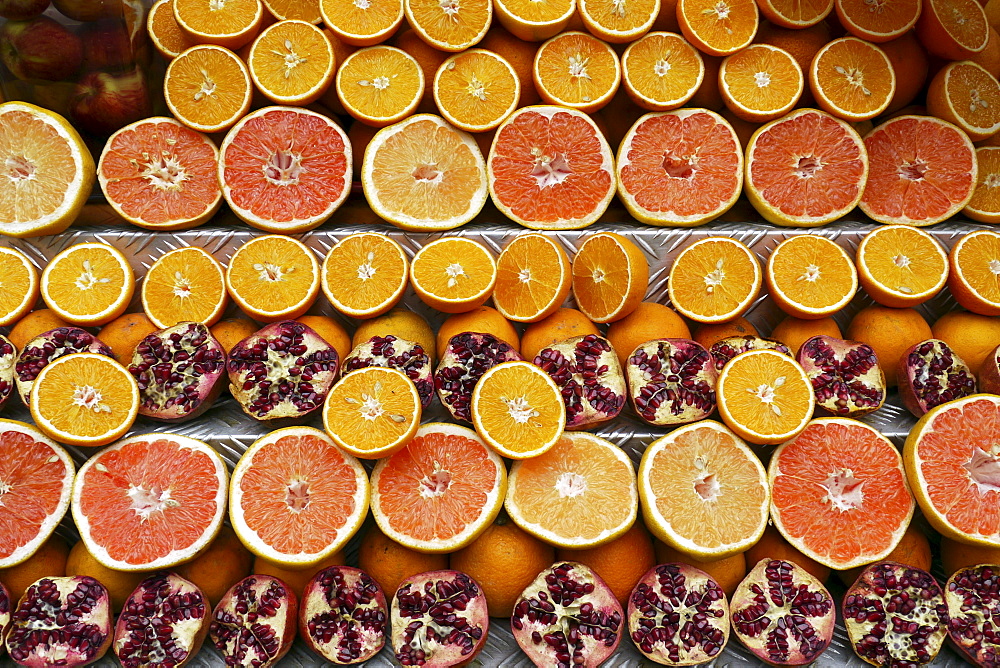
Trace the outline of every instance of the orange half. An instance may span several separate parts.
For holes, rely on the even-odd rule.
[[[319,264],[313,251],[302,242],[294,238],[281,235],[268,235],[253,238],[245,243],[233,254],[226,272],[226,284],[228,293],[246,313],[258,321],[269,322],[295,318],[305,313],[315,300],[319,291]]]
[[[649,268],[648,261],[642,251],[634,242],[623,236],[612,232],[600,232],[586,237],[578,249],[572,264],[572,288],[577,307],[591,322],[606,323],[623,319],[638,307],[648,288]]]
[[[892,101],[896,86],[896,76],[891,62],[885,52],[874,44],[852,37],[845,37],[829,42],[816,54],[809,69],[809,85],[819,105],[826,111],[842,119],[852,122],[871,119],[882,113]]]
[[[794,235],[780,243],[769,255],[766,267],[765,278],[768,291],[780,308],[790,315],[804,319],[818,319],[834,314],[849,303],[856,293],[858,286],[857,271],[850,257],[842,247],[825,237],[809,235]]]
[[[989,316],[1000,315],[1000,234],[990,230],[979,230],[965,234],[953,247],[949,254],[950,271],[948,281],[951,292],[960,305],[972,312]]]
[[[40,286],[41,295],[47,306],[66,322],[83,326],[94,326],[108,323],[125,311],[134,292],[135,277],[129,262],[120,250],[104,242],[84,242],[71,245],[51,259],[42,272]]]
[[[0,290],[0,326],[9,326],[28,313],[34,307],[39,295],[39,274],[37,269],[23,253],[13,248],[0,247],[0,276],[2,276],[2,290]]]
[[[162,329],[183,322],[200,322],[208,326],[215,324],[221,317],[228,302],[223,266],[210,254],[198,246],[187,246],[170,251],[157,259],[149,269],[142,283],[141,299],[146,315],[155,326]]]
[[[932,236],[923,230],[906,225],[888,225],[875,228],[863,238],[857,249],[856,260],[860,284],[875,301],[886,306],[902,308],[909,307],[925,302],[939,292],[947,280],[949,273],[948,258],[940,243]]]
[[[568,297],[571,287],[571,265],[566,252],[557,240],[543,234],[532,233],[518,235],[506,245],[497,260],[497,278],[493,296],[494,305],[505,318],[518,322],[537,322],[556,312]]]
[[[995,223],[1000,222],[1000,147],[984,146],[976,149],[978,172],[977,181],[973,195],[963,212],[967,216],[973,220],[985,223]]]
[[[675,258],[668,276],[668,293],[673,307],[683,315],[698,322],[709,323],[726,322],[739,316],[750,307],[760,290],[762,280],[760,263],[747,247],[739,241],[725,237],[707,237],[688,246]]]
[[[321,286],[331,305],[340,312],[351,317],[364,319],[376,317],[392,309],[402,297],[409,280],[409,260],[399,243],[389,237],[378,233],[363,232],[349,235],[335,244],[326,255],[321,268]]]
[[[628,95],[640,107],[653,111],[667,111],[682,106],[695,94],[702,84],[705,74],[704,62],[699,52],[677,33],[653,32],[630,44],[621,58],[623,84]]]
[[[685,38],[705,54],[715,56],[727,56],[745,48],[751,43],[758,29],[759,15],[757,4],[752,0],[678,0],[676,7],[677,18],[681,31]]]

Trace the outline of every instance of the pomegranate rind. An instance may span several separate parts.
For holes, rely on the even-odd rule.
[[[235,466],[229,485],[229,519],[241,542],[255,555],[291,569],[304,569],[323,561],[345,546],[363,524],[367,516],[371,489],[366,471],[358,459],[340,448],[328,434],[312,426],[279,428],[256,440],[245,452]],[[290,531],[298,527],[304,532],[332,535],[328,543],[320,550],[303,550],[293,553],[276,549],[269,541],[271,537],[263,535],[248,524],[243,501],[248,495],[244,488],[244,482],[251,484],[251,478],[266,477],[268,470],[252,473],[257,458],[265,465],[280,454],[282,447],[281,440],[287,437],[306,437],[318,439],[342,458],[344,468],[353,473],[354,491],[351,495],[352,511],[339,526],[331,526],[327,513],[319,512],[311,517],[303,514],[309,506],[297,512],[290,501],[286,501],[286,516],[273,515],[276,531]],[[288,484],[288,495],[302,494],[292,489],[295,484],[308,483],[305,470],[301,470]]]
[[[229,664],[229,655],[226,650],[233,650],[235,654],[233,665],[240,665],[241,660],[251,665],[239,644],[232,646],[218,633],[223,624],[249,630],[248,626],[259,627],[264,620],[270,628],[279,627],[281,631],[280,637],[270,637],[278,646],[265,660],[251,663],[257,668],[269,668],[278,664],[290,650],[296,634],[298,607],[298,599],[295,593],[282,581],[272,576],[255,574],[243,579],[228,590],[214,610],[209,628],[209,638],[216,651],[223,655]],[[238,602],[234,600],[243,589],[253,592],[255,601],[261,600],[264,594],[273,593],[279,604],[271,615],[257,613],[257,606],[245,613],[237,611]],[[236,619],[236,623],[224,621],[227,615]],[[254,640],[259,642],[256,633],[250,633]],[[241,620],[235,613],[246,617]]]
[[[944,588],[945,601],[948,608],[948,633],[953,645],[973,664],[985,668],[993,668],[1000,663],[1000,641],[998,641],[996,620],[1000,614],[1000,565],[981,564],[957,570],[948,580]],[[992,632],[987,638],[986,631]]]
[[[646,657],[658,663],[673,666],[689,666],[708,662],[720,655],[728,642],[731,628],[729,603],[720,585],[707,573],[693,566],[681,562],[656,565],[643,576],[632,591],[626,609],[629,634],[637,649]],[[647,643],[641,630],[651,631],[662,627],[669,633],[673,631],[674,648],[669,648],[663,638],[656,637]],[[705,623],[715,627],[714,642],[687,642],[703,634]],[[648,589],[662,597],[673,596],[661,604],[649,603],[647,597]],[[683,599],[671,588],[668,592],[665,580],[676,586],[684,586]],[[679,614],[679,621],[674,621],[674,614]]]
[[[578,619],[583,612],[579,594],[565,605],[556,600],[549,601],[550,585],[547,579],[563,576],[580,586],[582,580],[588,580],[584,586],[592,585],[592,591],[588,593],[584,588],[583,595],[592,597],[592,606],[599,608],[593,612],[593,621],[613,636],[612,642],[598,640],[590,634],[578,634],[581,648],[587,654],[579,665],[585,668],[595,668],[605,661],[617,650],[622,637],[627,631],[622,607],[603,579],[591,568],[581,563],[570,561],[558,561],[540,573],[522,592],[515,604],[511,619],[512,634],[520,647],[536,665],[549,665],[554,657],[536,650],[533,635],[551,632],[568,641],[567,629],[580,626]],[[546,623],[540,613],[549,612],[549,617],[555,617],[551,623]],[[552,614],[552,603],[559,605],[559,615]],[[543,640],[539,645],[549,652],[554,652]]]
[[[389,615],[384,593],[377,581],[361,569],[345,566],[333,566],[322,570],[309,581],[300,600],[298,624],[299,634],[308,647],[324,659],[339,665],[363,662],[375,656],[384,647]],[[371,596],[371,600],[342,603],[337,599],[328,601],[323,582],[325,578],[338,573],[344,578],[344,585],[334,585],[333,595],[343,594],[356,597],[360,596],[357,590],[359,586]],[[312,634],[320,633],[309,625],[317,617],[321,617],[325,628],[336,627],[341,643],[326,642]],[[381,626],[377,634],[371,629],[357,631],[357,625],[370,623],[368,619],[358,620],[356,613],[359,606],[364,606],[364,612],[375,616],[374,624]],[[360,646],[350,648],[358,652],[344,657],[340,656],[344,643]],[[344,636],[351,631],[356,632],[359,637],[348,639]]]
[[[777,529],[793,547],[817,562],[837,570],[845,570],[882,560],[895,549],[909,525],[915,509],[915,502],[910,492],[901,457],[892,442],[873,427],[849,418],[825,417],[812,420],[802,433],[779,446],[771,455],[767,476],[771,491],[770,516]],[[834,549],[851,542],[863,546],[856,557],[844,560],[831,553]],[[814,525],[826,527],[822,532],[797,533],[789,524],[794,518],[796,527],[802,525],[805,517],[812,517]],[[877,461],[870,450],[849,446],[873,438],[880,450]],[[828,434],[819,448],[806,438],[819,433]],[[902,503],[903,512],[893,514],[889,502]],[[858,479],[854,475],[867,468],[870,475]],[[881,467],[878,471],[872,470],[877,464]]]
[[[426,665],[445,668],[464,664],[472,660],[486,644],[490,624],[486,597],[480,585],[469,575],[456,571],[432,571],[409,577],[403,580],[392,599],[390,608],[391,646],[397,661],[401,661],[402,650],[406,648],[426,652]],[[464,591],[470,599],[463,605],[458,602],[453,603],[454,612],[446,612],[442,609],[438,614],[463,618],[472,630],[468,633],[475,641],[470,651],[456,654],[454,645],[444,645],[432,636],[436,631],[429,623],[415,631],[424,637],[405,642],[407,627],[411,624],[401,612],[400,594],[409,594],[411,587],[417,592],[424,592],[424,600],[430,597],[437,601],[442,598],[449,599],[453,596],[442,596],[437,590],[427,591],[435,580],[462,581],[463,589],[455,592],[459,597]]]
[[[744,174],[744,157],[740,142],[730,123],[712,110],[697,108],[685,108],[666,112],[645,114],[634,123],[620,143],[616,161],[617,192],[630,214],[641,222],[652,225],[676,227],[692,227],[711,221],[728,211],[737,201],[742,190]],[[681,158],[690,167],[698,167],[698,155],[715,163],[695,170],[692,176],[673,176],[662,167],[665,160]],[[655,125],[680,125],[680,141],[672,145],[657,137]],[[692,211],[695,198],[704,197],[706,188],[723,190],[711,207],[701,211]],[[658,209],[640,202],[644,190],[661,201]],[[651,169],[653,155],[658,156],[657,170]],[[689,152],[689,156],[677,156],[675,152]],[[636,183],[632,183],[629,174],[634,171]],[[632,191],[633,185],[642,185],[638,190]],[[646,165],[633,164],[641,161]]]
[[[155,612],[160,614],[146,616],[145,620],[157,619],[173,628],[173,663],[169,663],[169,659],[164,659],[164,664],[179,668],[187,664],[199,651],[208,632],[212,610],[209,600],[197,585],[173,573],[157,573],[144,580],[127,600],[114,628],[113,652],[123,666],[144,666],[142,654],[122,657],[127,652],[130,632],[140,636],[157,627],[151,624],[144,629],[129,629],[129,625],[136,622],[129,615],[130,606],[136,613],[151,612],[143,609],[144,597],[152,586],[161,580],[168,590],[170,596],[189,597],[184,605],[193,607],[195,612],[200,612],[200,617],[193,614],[185,614],[190,608],[166,608],[167,601],[161,601]],[[185,652],[185,657],[178,661],[176,654],[177,648]],[[151,663],[155,663],[151,657],[144,657]],[[155,600],[144,604],[155,605]],[[148,651],[146,647],[138,648]]]
[[[1000,439],[1000,395],[976,394],[940,405],[927,412],[910,431],[903,448],[904,464],[910,487],[924,515],[933,528],[943,535],[957,542],[992,547],[1000,543],[1000,517],[996,512],[1000,499],[1000,477],[997,473],[997,443]]]
[[[26,472],[27,463],[19,463],[19,453],[6,450],[10,443],[9,432],[22,435],[34,441],[30,446],[18,443],[17,450],[27,447],[42,449],[43,453],[52,452],[43,468],[32,465],[31,481],[26,483],[32,486],[44,485],[46,490],[57,483],[61,486],[57,502],[50,512],[43,511],[37,497],[31,499],[32,504],[40,507],[30,509],[13,507],[11,498],[0,504],[0,525],[6,526],[8,521],[33,521],[37,526],[36,534],[28,542],[15,546],[11,545],[12,540],[9,533],[4,541],[3,553],[0,557],[0,568],[8,568],[26,561],[48,540],[69,509],[75,470],[75,465],[64,448],[33,426],[14,420],[0,419],[0,453],[6,452],[0,465],[0,485],[9,484],[16,486],[16,482],[3,479],[4,470],[13,465],[14,472]],[[51,480],[42,480],[42,475],[53,476]]]
[[[370,508],[377,525],[385,535],[408,548],[427,553],[445,553],[452,552],[471,543],[490,526],[502,508],[508,489],[508,479],[504,461],[471,429],[453,424],[431,422],[420,426],[407,448],[387,458],[379,460],[371,474]],[[394,520],[394,516],[414,513],[412,502],[416,493],[422,499],[441,498],[439,493],[425,495],[418,488],[432,484],[438,490],[442,482],[437,475],[440,471],[446,471],[450,461],[425,461],[428,455],[420,446],[419,440],[425,438],[436,439],[441,437],[455,437],[468,439],[481,447],[480,465],[490,465],[496,470],[489,489],[477,489],[471,498],[478,506],[478,512],[461,526],[455,525],[462,519],[455,517],[446,500],[440,503],[435,516],[440,518],[435,527],[434,535],[423,538],[410,534]],[[407,490],[407,494],[394,494],[393,485],[382,483],[383,472],[390,467],[400,470],[413,470],[413,489]],[[453,486],[455,474],[451,474],[446,482],[446,490]],[[425,474],[420,478],[415,477],[421,470]],[[432,472],[436,475],[432,481],[428,474]],[[398,478],[402,474],[397,471],[393,474]]]
[[[914,381],[925,382],[930,374],[927,365],[921,361],[923,368],[909,365],[910,355],[915,353],[919,356],[918,350],[927,344],[931,344],[941,351],[951,355],[953,361],[950,374],[965,374],[964,386],[952,389],[952,396],[944,401],[939,401],[938,404],[976,393],[976,379],[972,370],[945,341],[938,339],[929,339],[913,345],[901,355],[897,367],[898,391],[905,407],[918,419],[934,406],[929,406],[926,398],[919,396],[914,386]],[[991,359],[988,355],[984,364]],[[956,377],[955,382],[963,379]],[[949,382],[953,377],[949,376]]]
[[[16,602],[11,600],[10,592],[2,582],[0,582],[0,657],[6,649],[3,641],[9,628],[11,620],[11,616]]]
[[[131,436],[120,440],[94,455],[81,466],[74,482],[71,500],[72,516],[87,550],[95,559],[108,568],[124,571],[147,571],[170,567],[191,560],[212,542],[220,530],[225,513],[229,478],[225,462],[213,448],[199,440],[175,433],[153,433]],[[179,475],[177,469],[161,467],[171,459],[158,457],[159,443],[176,447],[183,451],[193,451],[193,456],[203,456],[212,469],[216,483],[215,489],[202,489],[197,502],[213,507],[210,516],[199,518],[201,533],[184,547],[163,546],[160,555],[152,559],[132,562],[112,556],[111,551],[118,553],[129,546],[106,542],[114,536],[97,538],[91,529],[96,529],[87,510],[95,500],[90,485],[101,485],[105,494],[109,485],[120,490],[127,496],[130,489],[135,496],[126,509],[117,499],[116,506],[125,509],[122,519],[127,520],[146,512],[146,500],[152,501],[155,509],[146,516],[166,522],[164,514],[183,505],[169,495],[169,490],[147,490],[142,487],[146,466],[133,470],[124,470],[123,450],[144,446],[148,451],[145,461],[156,469],[148,472],[158,476],[168,472]],[[137,531],[128,537],[133,544],[144,544],[150,535]],[[95,505],[94,513],[103,514],[110,511]],[[131,479],[127,481],[123,476],[126,472]],[[108,522],[107,516],[98,519]]]
[[[643,454],[638,471],[639,496],[645,524],[658,539],[683,553],[703,561],[717,560],[745,551],[759,541],[767,525],[770,497],[766,471],[760,460],[743,440],[724,425],[713,420],[703,420],[676,429],[650,443]],[[723,536],[716,531],[711,544],[693,539],[684,529],[703,528],[706,523],[714,524],[718,513],[745,518],[742,535]],[[659,497],[653,475],[665,475],[674,480],[672,493],[682,490],[683,500],[676,496],[668,501]],[[709,444],[714,442],[727,459],[712,461],[708,458]],[[729,510],[722,510],[718,501],[730,489],[735,497],[727,505]],[[701,439],[705,439],[705,445],[698,444]]]

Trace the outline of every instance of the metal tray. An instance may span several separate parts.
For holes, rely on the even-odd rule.
[[[743,202],[721,219],[701,227],[686,229],[648,227],[629,222],[623,210],[613,207],[603,219],[586,230],[549,233],[572,254],[586,236],[598,231],[618,231],[633,240],[645,253],[651,270],[646,300],[668,303],[667,276],[673,259],[685,246],[705,236],[727,236],[740,240],[752,249],[763,265],[773,248],[789,236],[806,233],[825,236],[844,247],[852,257],[859,241],[875,224],[861,217],[814,229],[779,228],[765,223]],[[108,206],[89,204],[76,226],[60,235],[30,239],[0,239],[0,244],[20,249],[42,269],[50,258],[68,246],[85,241],[102,241],[125,252],[139,282],[153,262],[167,252],[183,246],[201,246],[225,264],[240,245],[259,234],[224,211],[208,226],[182,232],[153,234],[121,223]],[[458,235],[476,239],[498,254],[509,241],[526,231],[512,225],[490,206],[476,222],[453,232],[426,234],[407,233],[382,223],[359,198],[351,198],[329,223],[311,232],[297,236],[322,258],[337,241],[357,231],[380,231],[399,241],[411,257],[422,245],[441,236]],[[225,398],[200,418],[182,425],[165,425],[140,418],[129,434],[170,431],[198,438],[211,444],[232,468],[249,445],[273,428],[247,417],[231,398]],[[647,425],[626,411],[623,416],[595,431],[623,448],[637,465],[646,446],[668,430]],[[492,619],[488,643],[472,665],[528,668],[532,663],[519,649],[505,620]],[[900,446],[915,421],[893,392],[882,409],[863,418]],[[843,625],[838,623],[833,644],[813,665],[818,666],[865,666],[850,648]],[[762,293],[745,316],[766,336],[784,316],[767,295]],[[721,656],[706,666],[763,666],[734,637]],[[928,229],[947,249],[966,232],[989,226],[954,220]],[[642,657],[628,639],[624,639],[618,651],[604,666],[656,666]],[[946,289],[918,309],[930,323],[945,312],[960,308]],[[324,664],[299,641],[281,665],[310,667]],[[427,308],[408,287],[402,305],[420,313],[436,328],[446,315]],[[873,302],[862,289],[850,304],[833,317],[844,330],[856,312]],[[969,665],[947,646],[932,665],[949,667]],[[222,659],[213,649],[205,647],[191,666],[222,666]],[[352,323],[335,312],[322,294],[310,313],[333,316],[350,328]],[[4,416],[30,422],[28,411],[18,402],[5,409]],[[398,666],[387,649],[365,664],[372,666]],[[446,412],[437,401],[424,415],[425,421],[446,419]],[[69,447],[74,460],[80,465],[91,452]],[[76,535],[69,516],[59,530],[69,538]],[[836,598],[843,590],[837,581],[828,585]],[[349,564],[356,555],[356,539],[348,548]],[[304,422],[322,429],[321,420],[315,416]],[[94,665],[116,666],[112,656]],[[128,310],[142,311],[137,296]],[[14,666],[9,658],[2,659],[0,666]],[[235,305],[230,305],[228,314],[239,314]]]

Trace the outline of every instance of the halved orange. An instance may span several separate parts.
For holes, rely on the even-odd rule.
[[[577,0],[493,0],[497,19],[502,27],[519,39],[531,42],[543,41],[563,31],[569,23],[577,8]]]
[[[48,436],[62,443],[84,447],[95,447],[105,445],[123,436],[132,426],[138,414],[139,392],[136,381],[126,368],[109,356],[96,353],[72,353],[53,360],[38,374],[31,388],[29,406],[34,423]]]
[[[421,247],[413,257],[410,274],[413,287],[418,297],[429,306],[444,313],[460,313],[473,310],[484,303],[491,295],[495,286],[497,269],[493,254],[482,244],[467,237],[443,237]]]
[[[226,464],[218,453],[204,442],[179,434],[157,433],[136,435],[122,440],[94,455],[80,468],[73,487],[72,504],[73,519],[88,552],[105,567],[125,571],[141,571],[167,568],[191,559],[210,544],[220,530],[225,512],[228,480]]]
[[[773,350],[752,350],[736,356],[723,367],[717,382],[717,398],[719,411],[724,423],[743,439],[756,444],[777,444],[793,438],[804,430],[813,414],[815,401],[812,385],[801,366],[789,356]]]
[[[793,29],[804,29],[822,22],[831,12],[834,7],[834,0],[759,0],[758,7],[763,17],[776,26]]]
[[[307,109],[288,107],[264,107],[244,116],[225,137],[220,148],[219,177],[225,199],[234,213],[251,226],[269,232],[291,234],[310,230],[322,224],[344,203],[350,191],[352,176],[352,153],[347,135],[336,122],[326,116]]]
[[[471,221],[479,214],[486,201],[488,192],[485,163],[479,148],[472,136],[451,126],[437,115],[416,114],[379,131],[366,146],[361,172],[362,185],[370,207],[380,217],[405,230],[420,231],[440,231],[453,229]]]
[[[62,319],[73,324],[88,326],[102,325],[116,318],[125,311],[134,292],[135,280],[132,268],[122,252],[113,246],[99,242],[83,242],[68,247],[52,258],[42,272],[40,287],[41,295],[47,306]]]
[[[960,305],[968,310],[981,315],[993,316],[1000,315],[1000,234],[991,230],[978,230],[964,234],[953,246],[949,254],[950,271],[948,278],[948,285],[952,295]]]
[[[190,36],[181,29],[175,17],[173,8],[174,0],[158,0],[148,9],[147,20],[147,32],[153,45],[163,58],[169,61],[196,43]]]
[[[438,109],[444,118],[460,129],[472,132],[483,132],[494,129],[517,108],[521,85],[516,72],[510,63],[498,54],[482,49],[471,49],[447,58],[437,70],[433,80],[433,96]]]
[[[321,29],[309,22],[300,20],[286,20],[275,23],[264,30],[253,42],[246,60],[250,75],[257,89],[266,97],[275,103],[300,106],[316,101],[328,88],[333,78],[337,63],[332,44]]]
[[[790,53],[780,48],[766,44],[752,44],[746,48],[725,58],[720,65],[719,76],[719,88],[723,101],[730,111],[740,118],[751,122],[760,123],[769,121],[788,113],[798,102],[804,89],[804,78],[800,67]]]
[[[213,45],[197,45],[186,50],[173,59],[168,66],[164,78],[164,97],[170,112],[185,125],[200,132],[211,133],[224,131],[230,128],[249,111],[253,88],[248,69],[241,59],[228,49]]]
[[[350,317],[364,319],[377,317],[391,310],[401,299],[409,280],[409,261],[400,244],[387,235],[371,232],[359,232],[347,236],[336,243],[325,256],[321,270],[321,288],[333,307],[341,313]]]
[[[759,540],[767,524],[770,495],[765,469],[748,445],[725,426],[713,420],[703,420],[677,428],[646,446],[638,471],[639,496],[646,524],[657,538],[673,548],[696,559],[715,560],[745,551]]]
[[[319,292],[319,264],[313,251],[298,239],[280,235],[266,235],[250,239],[235,251],[226,270],[226,287],[229,294],[245,313],[254,319],[264,323],[296,318],[306,312],[314,302]]]
[[[23,253],[14,248],[0,246],[0,295],[0,326],[9,326],[19,320],[31,310],[37,301],[39,294],[39,276],[37,268]]]
[[[810,88],[820,107],[837,117],[850,122],[854,122],[871,119],[881,114],[892,101],[896,86],[896,76],[892,63],[884,51],[876,45],[854,37],[848,36],[829,42],[814,56],[808,75]]]
[[[970,59],[985,49],[989,38],[989,25],[983,6],[976,0],[922,0],[922,9],[915,25],[916,33],[927,52],[947,60],[963,60]]]
[[[746,48],[752,41],[757,31],[759,20],[758,5],[752,0],[678,0],[676,7],[677,20],[683,35],[690,43],[704,53],[713,56],[726,56]]]
[[[487,370],[477,381],[472,394],[471,407],[472,422],[480,436],[502,456],[514,459],[526,459],[542,455],[554,446],[561,436],[566,424],[566,411],[560,389],[548,374],[539,367],[527,361],[511,361],[496,365]]]
[[[376,459],[390,456],[406,446],[419,427],[422,410],[421,398],[412,380],[398,368],[366,367],[348,373],[338,380],[327,395],[322,412],[325,430],[335,443],[348,452],[363,459]]]
[[[622,319],[635,310],[644,297],[648,286],[649,264],[643,252],[634,242],[619,234],[611,232],[600,232],[586,237],[578,249],[572,263],[572,288],[577,307],[593,323],[607,323]]]
[[[864,237],[858,246],[855,260],[861,286],[877,302],[886,306],[901,308],[911,307],[929,300],[943,288],[949,275],[948,257],[941,245],[934,237],[921,229],[906,225],[888,225],[875,228]]]
[[[599,110],[609,102],[617,90],[621,79],[621,66],[617,55],[610,45],[587,33],[572,31],[561,33],[542,44],[536,52],[533,69],[533,79],[537,90],[542,99],[548,103],[572,108],[589,113]]]
[[[982,146],[976,149],[976,158],[978,171],[977,182],[971,199],[962,212],[971,219],[983,223],[995,223],[1000,222],[1000,165],[1000,147],[990,146]]]
[[[681,106],[688,102],[701,86],[705,75],[704,62],[699,52],[680,35],[668,32],[652,32],[631,43],[621,57],[622,75],[623,84],[626,92],[635,104],[651,111],[667,111]]]
[[[382,127],[398,122],[413,113],[424,94],[425,84],[423,72],[418,62],[409,54],[393,46],[379,45],[356,50],[338,67],[335,79],[335,87],[337,98],[349,114],[363,123],[377,127]]]
[[[858,288],[858,276],[853,261],[843,248],[826,237],[809,235],[794,235],[779,244],[770,254],[766,265],[765,280],[769,294],[775,302],[785,313],[803,319],[819,319],[835,314],[852,300]]]
[[[174,14],[180,28],[194,41],[201,44],[213,44],[235,50],[247,44],[255,38],[264,20],[265,11],[261,0],[227,0],[220,2],[213,0],[174,0]]]
[[[614,162],[612,152],[602,132],[588,115],[576,110],[553,105],[540,105],[518,109],[497,129],[487,163],[490,194],[495,205],[505,216],[526,227],[545,230],[580,229],[596,221],[606,210],[615,193]]]
[[[987,139],[1000,132],[1000,83],[995,76],[979,64],[969,61],[947,63],[932,79],[926,97],[928,112],[932,115],[953,123],[959,127],[975,142]]]
[[[208,326],[215,324],[221,317],[228,302],[225,280],[224,267],[209,253],[199,246],[188,246],[175,249],[164,254],[151,265],[142,283],[141,300],[145,314],[155,326],[160,329],[173,326],[181,322],[200,322]]]
[[[513,462],[505,506],[510,517],[519,527],[546,542],[564,548],[581,549],[604,544],[622,535],[634,524],[638,511],[638,494],[634,465],[621,448],[595,435],[585,432],[566,432],[548,452],[534,458]]]
[[[456,52],[473,47],[482,40],[491,24],[493,15],[493,0],[412,0],[404,0],[404,11],[408,22],[417,35],[434,48],[445,51]]]
[[[26,561],[47,541],[61,521],[69,507],[75,469],[73,462],[64,449],[33,426],[12,420],[0,419],[0,508],[0,529],[5,537],[0,546],[0,568],[8,568]]]
[[[421,426],[406,448],[378,462],[371,475],[371,511],[379,527],[386,536],[408,548],[429,553],[452,552],[470,543],[489,527],[500,511],[507,491],[507,473],[502,459],[488,447],[472,429],[451,424],[429,423]]]
[[[874,12],[870,0],[835,0],[835,8],[839,21],[846,30],[858,38],[878,43],[890,41],[900,37],[914,27],[921,12],[922,0],[886,0],[880,3]]]
[[[633,42],[646,34],[652,28],[661,8],[661,0],[638,0],[626,3],[616,0],[578,0],[578,12],[580,19],[588,31],[598,38],[611,43],[626,43]]]
[[[355,2],[346,2],[342,0],[320,0],[320,10],[323,24],[345,43],[355,46],[369,46],[385,41],[394,34],[404,19],[403,0],[370,0]]]
[[[314,24],[318,24],[323,20],[320,10],[320,0],[262,0],[265,7],[278,21],[289,20],[301,20]]]
[[[5,177],[0,180],[0,230],[6,236],[27,237],[57,234],[64,231],[78,216],[91,192],[95,177],[94,160],[78,132],[58,114],[25,102],[0,102],[0,160],[5,166]]]
[[[537,322],[556,312],[568,297],[572,284],[571,264],[566,252],[558,241],[549,236],[537,233],[519,234],[505,246],[497,260],[497,277],[493,297],[495,307],[505,318],[518,322]]]
[[[977,394],[952,401],[934,408],[922,417],[908,434],[903,451],[905,468],[910,487],[924,515],[933,527],[944,536],[962,543],[995,547],[1000,539],[1000,516],[995,512],[1000,500],[1000,488],[995,473],[1000,463],[1000,455],[997,444],[1000,431],[1000,396]]]
[[[256,440],[244,453],[235,467],[229,486],[229,518],[240,540],[254,554],[291,569],[300,570],[322,561],[344,547],[361,526],[367,516],[370,487],[365,469],[357,459],[341,450],[328,435],[313,427],[299,426],[275,430]]]
[[[173,118],[153,117],[135,122],[120,129],[108,139],[102,151],[97,169],[99,183],[107,201],[118,214],[131,223],[147,229],[172,231],[195,227],[209,220],[221,207],[222,193],[218,178],[218,150],[210,138],[185,126]]]
[[[908,486],[901,456],[892,442],[873,427],[851,419],[832,417],[813,420],[799,435],[780,446],[772,453],[767,476],[771,487],[770,517],[782,535],[797,549],[816,561],[839,571],[886,559],[902,538],[914,513],[915,503]]]
[[[705,237],[688,246],[675,258],[668,275],[668,293],[672,306],[683,315],[697,322],[708,323],[726,322],[740,316],[750,307],[760,291],[762,280],[760,263],[750,249],[737,240],[726,237]]]

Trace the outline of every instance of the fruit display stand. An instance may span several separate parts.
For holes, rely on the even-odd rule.
[[[764,222],[742,201],[728,215],[708,225],[687,229],[649,227],[630,222],[624,210],[614,208],[598,223],[584,230],[550,233],[572,254],[589,234],[601,230],[621,233],[636,243],[649,261],[648,301],[667,303],[667,276],[673,259],[689,244],[707,236],[727,236],[745,243],[763,264],[772,250],[788,236],[804,234],[821,235],[844,247],[852,257],[858,243],[874,225],[860,216],[821,228],[807,229],[780,228]],[[205,226],[181,232],[152,234],[117,222],[106,205],[92,201],[74,227],[59,235],[29,239],[1,239],[0,244],[22,250],[39,268],[60,251],[79,242],[98,241],[112,245],[126,254],[139,282],[156,259],[174,248],[200,246],[224,264],[244,242],[261,234],[223,213]],[[128,433],[171,432],[202,439],[216,449],[231,469],[252,442],[281,425],[262,423],[247,416],[232,398],[225,394],[205,415],[184,424],[166,425],[140,418]],[[412,234],[382,224],[356,195],[325,226],[298,237],[322,258],[338,240],[358,231],[380,231],[399,241],[409,255],[442,234]],[[667,430],[646,425],[626,409],[620,417],[594,431],[623,448],[637,466],[645,447]],[[497,666],[531,666],[530,660],[520,651],[510,631],[509,621],[493,618],[487,644],[472,665]],[[507,243],[524,232],[488,206],[477,222],[445,234],[474,238],[498,254]],[[893,391],[881,409],[861,419],[901,446],[915,420]],[[820,666],[863,666],[850,647],[842,620],[838,624],[833,643],[813,665]],[[745,316],[766,336],[784,315],[764,291]],[[966,232],[987,227],[956,219],[928,229],[947,249]],[[733,637],[713,666],[750,666],[762,664]],[[946,289],[917,308],[928,321],[959,307]],[[626,638],[606,666],[651,665]],[[280,663],[288,666],[318,666],[322,661],[297,640],[292,652]],[[402,305],[423,314],[436,329],[445,315],[429,309],[408,287]],[[853,315],[872,300],[861,290],[834,318],[844,330]],[[190,666],[224,666],[221,656],[207,645]],[[938,666],[968,665],[947,647],[931,665]],[[4,417],[31,422],[27,408],[12,401]],[[443,407],[436,401],[423,417],[424,421],[450,421]],[[366,666],[398,666],[388,647]],[[342,319],[322,296],[311,312]],[[94,451],[68,448],[79,466]],[[59,530],[67,537],[76,537],[69,516]],[[319,410],[305,423],[323,429]],[[837,599],[844,591],[838,582],[832,582],[831,591]],[[348,563],[357,551],[357,537],[348,547]],[[94,666],[116,665],[110,654]],[[137,292],[129,311],[142,311]],[[9,658],[3,657],[0,666],[13,665]],[[229,316],[239,313],[234,304],[230,305]],[[935,575],[944,581],[938,564]]]

